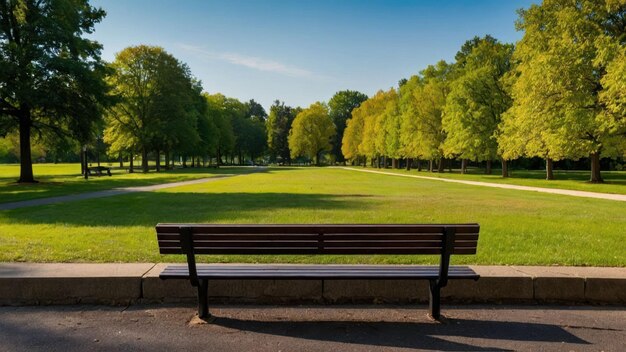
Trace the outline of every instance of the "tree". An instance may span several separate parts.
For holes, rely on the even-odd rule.
[[[134,155],[134,148],[139,148],[142,153],[142,172],[148,172],[148,152],[155,148],[158,160],[160,150],[175,148],[182,150],[188,150],[199,141],[196,126],[198,116],[199,84],[195,82],[187,67],[161,48],[142,45],[127,48],[116,55],[116,60],[112,63],[113,73],[108,77],[115,103],[107,112],[107,127],[105,131],[105,141],[121,151],[127,147]]]
[[[290,163],[291,159],[288,141],[288,137],[294,118],[301,109],[287,106],[282,102],[276,100],[271,107],[269,116],[266,122],[267,142],[272,160],[276,160],[281,157],[282,162]]]
[[[35,182],[32,169],[31,144],[31,131],[53,130],[61,134],[70,135],[83,143],[89,139],[92,125],[101,118],[101,104],[105,102],[106,88],[103,78],[107,70],[100,57],[101,44],[82,36],[93,33],[94,25],[104,19],[105,13],[102,9],[90,6],[87,0],[30,0],[10,1],[2,0],[0,4],[0,136],[17,129],[20,137],[20,182]]]
[[[511,105],[511,99],[504,86],[503,77],[510,70],[513,45],[500,43],[488,35],[484,39],[468,41],[463,47],[474,46],[471,50],[463,55],[456,55],[464,60],[458,63],[457,77],[451,84],[450,92],[447,97],[442,124],[443,129],[447,135],[443,147],[445,157],[456,157],[478,161],[491,161],[498,156],[497,136],[499,131],[498,127],[502,119],[502,115]],[[502,176],[507,178],[506,158],[502,158]]]
[[[246,112],[246,116],[251,119],[263,122],[267,119],[268,115],[267,113],[261,104],[257,103],[254,99],[251,99],[251,100],[246,103],[245,103],[247,111]]]
[[[390,101],[394,99],[395,91],[393,88],[386,92],[380,91],[372,97],[364,102],[354,113],[363,114],[363,122],[362,133],[358,147],[358,155],[361,155],[372,160],[377,160],[376,164],[380,167],[380,157],[384,157],[386,154],[385,138],[386,134],[384,127],[385,117],[385,111]]]
[[[320,165],[320,158],[322,153],[331,151],[332,147],[332,140],[336,132],[335,127],[329,115],[329,109],[325,104],[317,102],[299,113],[294,120],[289,135],[288,140],[290,152],[292,158],[303,156],[313,159],[316,165]]]
[[[387,96],[384,109],[379,118],[381,130],[377,137],[378,137],[377,144],[380,145],[379,149],[383,155],[392,159],[392,168],[398,168],[398,159],[403,156],[403,150],[401,147],[400,128],[401,130],[401,118],[399,108],[399,101],[397,91],[394,89],[390,89]]]
[[[333,147],[332,154],[334,155],[337,162],[344,162],[345,160],[341,151],[342,140],[346,126],[346,121],[352,117],[352,111],[368,98],[366,95],[357,91],[345,90],[336,93],[330,100],[328,104],[329,108],[329,114],[336,128],[337,133],[333,142]]]
[[[223,163],[222,156],[227,155],[232,152],[235,144],[235,136],[229,115],[229,114],[226,110],[226,97],[221,94],[210,95],[205,93],[204,95],[208,105],[208,116],[210,117],[218,132],[217,150],[216,154],[218,166]]]
[[[505,121],[504,131],[527,131],[523,126],[533,126],[535,133],[529,137],[520,136],[521,140],[532,140],[531,148],[525,148],[524,152],[527,156],[535,154],[547,158],[561,157],[577,159],[588,155],[591,161],[591,182],[602,182],[600,171],[600,157],[616,156],[626,134],[622,116],[616,115],[610,102],[616,96],[610,92],[623,91],[623,76],[619,76],[620,60],[624,60],[618,49],[626,45],[624,26],[626,22],[626,2],[618,0],[582,0],[578,1],[556,0],[546,0],[540,5],[532,5],[529,9],[521,11],[517,27],[525,32],[515,51],[514,59],[517,63],[515,71],[517,78],[511,89],[514,103]],[[621,82],[622,88],[612,89],[614,82]],[[515,143],[506,142],[515,148]]]
[[[406,84],[400,87],[401,141],[404,155],[411,158],[422,158],[430,161],[430,170],[433,171],[432,163],[433,159],[439,159],[439,171],[443,171],[443,145],[446,135],[442,125],[442,118],[450,83],[454,74],[452,65],[441,61],[435,65],[429,66],[417,76],[412,77]]]

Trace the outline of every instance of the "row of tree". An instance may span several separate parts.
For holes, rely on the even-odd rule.
[[[591,161],[591,182],[601,182],[600,157],[623,157],[626,153],[626,2],[618,0],[546,0],[540,5],[532,5],[528,10],[521,10],[517,28],[524,31],[524,37],[516,46],[502,43],[490,36],[468,40],[457,54],[453,63],[439,62],[407,80],[400,80],[398,88],[379,92],[353,111],[342,139],[342,151],[345,158],[355,163],[378,163],[390,158],[395,166],[399,158],[406,158],[408,168],[414,159],[429,160],[432,171],[434,159],[438,161],[438,171],[443,171],[446,159],[461,159],[463,173],[468,160],[486,161],[488,173],[492,159],[501,159],[503,177],[508,176],[507,162],[522,157],[540,157],[546,160],[547,179],[552,179],[552,161],[589,157]]]
[[[239,162],[244,161],[244,155],[248,155],[253,159],[265,149],[265,123],[266,114],[263,108],[253,100],[246,103],[219,94],[211,95],[203,93],[199,82],[191,74],[188,67],[159,47],[137,46],[127,48],[120,52],[111,66],[113,71],[107,78],[111,96],[114,100],[105,113],[104,141],[109,145],[109,153],[116,155],[122,160],[127,154],[131,163],[135,154],[142,153],[142,170],[147,173],[150,151],[155,156],[157,172],[161,167],[161,156],[164,155],[165,167],[169,167],[174,155],[181,157],[185,166],[189,157],[194,165],[215,159],[219,165],[229,158],[231,162],[237,157]]]
[[[105,153],[132,164],[136,155],[141,155],[143,172],[148,172],[148,158],[154,158],[159,171],[162,158],[168,168],[175,158],[185,163],[240,163],[268,155],[271,162],[288,163],[301,156],[318,164],[326,154],[331,162],[371,163],[398,166],[398,160],[405,159],[408,167],[416,160],[429,160],[431,171],[436,160],[441,172],[447,159],[460,159],[463,173],[469,160],[486,162],[488,171],[492,160],[501,159],[503,176],[508,175],[507,161],[522,157],[540,157],[546,160],[547,178],[552,178],[552,161],[590,156],[593,182],[601,182],[599,158],[621,156],[626,149],[626,3],[622,0],[548,0],[520,12],[517,28],[524,31],[524,38],[515,45],[501,43],[491,36],[466,41],[452,63],[438,62],[409,79],[400,80],[398,88],[379,92],[370,98],[356,91],[340,91],[326,103],[316,103],[305,109],[287,106],[276,100],[268,115],[256,101],[243,102],[218,94],[208,95],[186,65],[159,47],[139,46],[123,49],[110,64],[100,58],[101,45],[85,36],[105,15],[104,10],[90,6],[87,0],[0,1],[0,137],[19,138],[20,182],[33,182],[31,140],[34,133],[36,149],[45,144],[56,157],[68,150],[90,146],[97,156]]]

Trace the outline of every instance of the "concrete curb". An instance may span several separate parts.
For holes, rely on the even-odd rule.
[[[141,263],[133,264],[64,264],[0,263],[0,305],[79,304],[129,304],[135,302],[193,302],[196,298],[196,292],[186,280],[159,280],[158,275],[166,264]],[[452,280],[442,291],[444,303],[460,302],[501,303],[555,303],[578,304],[626,304],[626,268],[565,267],[509,266],[470,266],[482,276],[479,281],[463,280]],[[209,291],[212,302],[231,303],[301,304],[308,303],[413,303],[427,302],[428,296],[427,282],[415,280],[224,280],[212,282]]]

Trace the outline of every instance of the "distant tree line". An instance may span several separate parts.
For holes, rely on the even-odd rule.
[[[455,164],[465,173],[469,162],[482,163],[490,174],[493,162],[500,164],[504,178],[508,176],[510,161],[544,159],[547,179],[553,179],[553,162],[589,158],[592,182],[601,182],[600,158],[623,158],[626,150],[626,2],[619,0],[548,0],[519,12],[518,28],[525,36],[515,45],[503,43],[488,35],[465,42],[451,63],[440,61],[409,78],[400,80],[397,87],[368,96],[356,91],[338,91],[327,103],[317,102],[307,108],[291,107],[277,99],[267,112],[254,100],[243,102],[217,93],[207,94],[187,66],[160,47],[141,45],[125,48],[109,63],[100,58],[101,45],[86,37],[105,16],[104,10],[91,6],[87,0],[0,0],[0,162],[21,162],[20,182],[36,182],[32,170],[32,160],[62,161],[115,161],[133,171],[140,156],[142,172],[149,172],[153,160],[156,171],[172,167],[177,160],[182,167],[267,162],[282,164],[301,163],[325,164],[344,163],[390,167],[424,168],[441,172]]]

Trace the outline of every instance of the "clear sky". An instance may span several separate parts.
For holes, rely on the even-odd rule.
[[[103,58],[112,61],[116,53],[128,46],[142,44],[161,46],[180,60],[188,64],[193,74],[202,81],[204,89],[212,94],[217,92],[246,101],[253,98],[267,109],[277,98],[289,105],[305,107],[316,101],[327,101],[337,90],[352,89],[371,95],[378,90],[391,88],[402,78],[407,78],[442,59],[451,61],[462,44],[473,36],[490,34],[504,42],[516,42],[523,34],[515,30],[516,9],[529,7],[533,0],[384,1],[320,0],[265,1],[151,0],[96,0],[91,3],[106,10],[108,15],[97,27],[93,37],[104,45]]]

